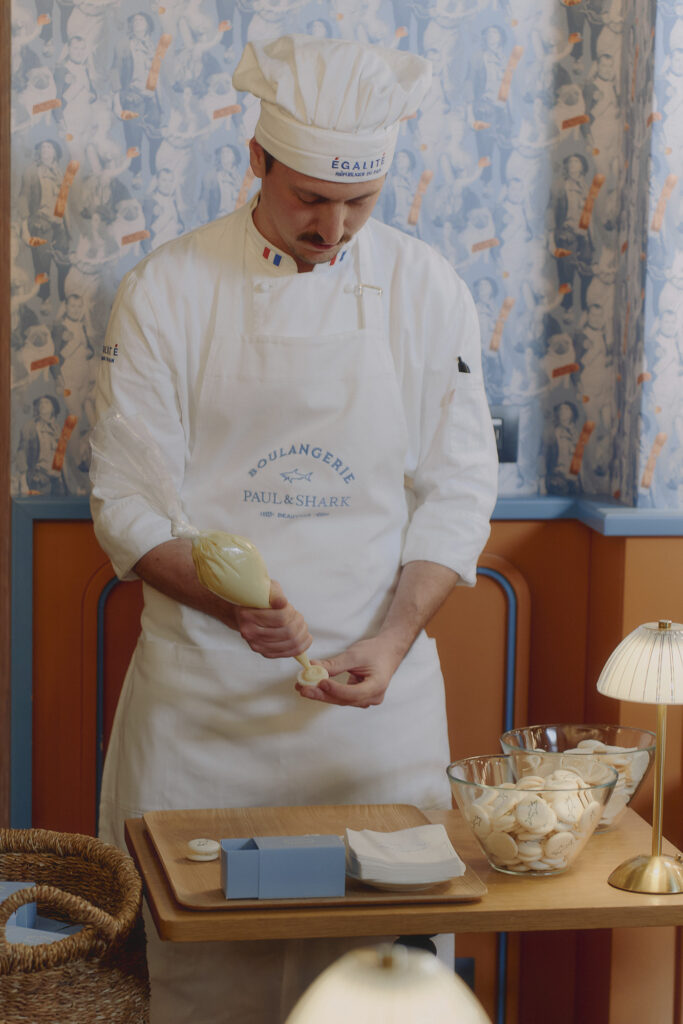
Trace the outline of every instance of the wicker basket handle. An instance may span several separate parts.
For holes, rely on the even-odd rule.
[[[116,939],[121,929],[120,925],[111,915],[82,898],[52,886],[41,884],[18,890],[0,904],[0,975],[16,969],[28,970],[43,966],[60,964],[75,959],[79,959],[91,952],[94,945],[101,950]],[[9,916],[21,906],[32,902],[38,902],[48,910],[58,911],[72,921],[84,924],[84,928],[79,932],[68,935],[57,942],[31,946],[21,943],[7,943],[5,928]]]

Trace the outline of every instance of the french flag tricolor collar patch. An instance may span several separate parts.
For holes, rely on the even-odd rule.
[[[344,259],[346,255],[348,250],[342,250],[341,252],[336,254],[329,262],[329,265],[332,266],[336,263],[341,263]]]
[[[264,246],[262,253],[262,257],[268,262],[276,267],[280,266],[282,259],[282,254],[274,250],[267,246]]]

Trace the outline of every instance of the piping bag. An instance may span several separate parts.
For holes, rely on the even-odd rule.
[[[140,494],[155,511],[169,519],[173,537],[190,539],[192,543],[192,558],[201,584],[220,597],[241,607],[269,608],[271,581],[264,561],[259,551],[248,539],[220,530],[199,530],[188,521],[162,452],[139,417],[130,419],[111,408],[99,421],[92,432],[90,442],[94,458],[91,473],[94,486],[103,497],[120,497],[129,494]],[[329,675],[322,666],[311,665],[306,652],[294,656],[302,667],[297,676],[298,681],[306,685],[315,685]]]

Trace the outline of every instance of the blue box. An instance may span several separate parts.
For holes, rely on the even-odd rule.
[[[294,899],[318,897],[344,897],[346,854],[344,841],[337,835],[301,835],[221,839],[221,885],[227,899]]]
[[[36,903],[29,903],[21,906],[15,912],[11,914],[7,922],[8,925],[27,928],[32,928],[35,926],[37,910]],[[18,891],[35,885],[34,881],[23,881],[13,882],[0,880],[0,903],[4,902],[9,896]]]

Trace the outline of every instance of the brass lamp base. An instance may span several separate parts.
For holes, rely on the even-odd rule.
[[[659,894],[674,894],[683,892],[683,860],[676,857],[662,855],[656,856],[638,855],[620,864],[610,875],[607,882],[614,887],[632,892]]]

